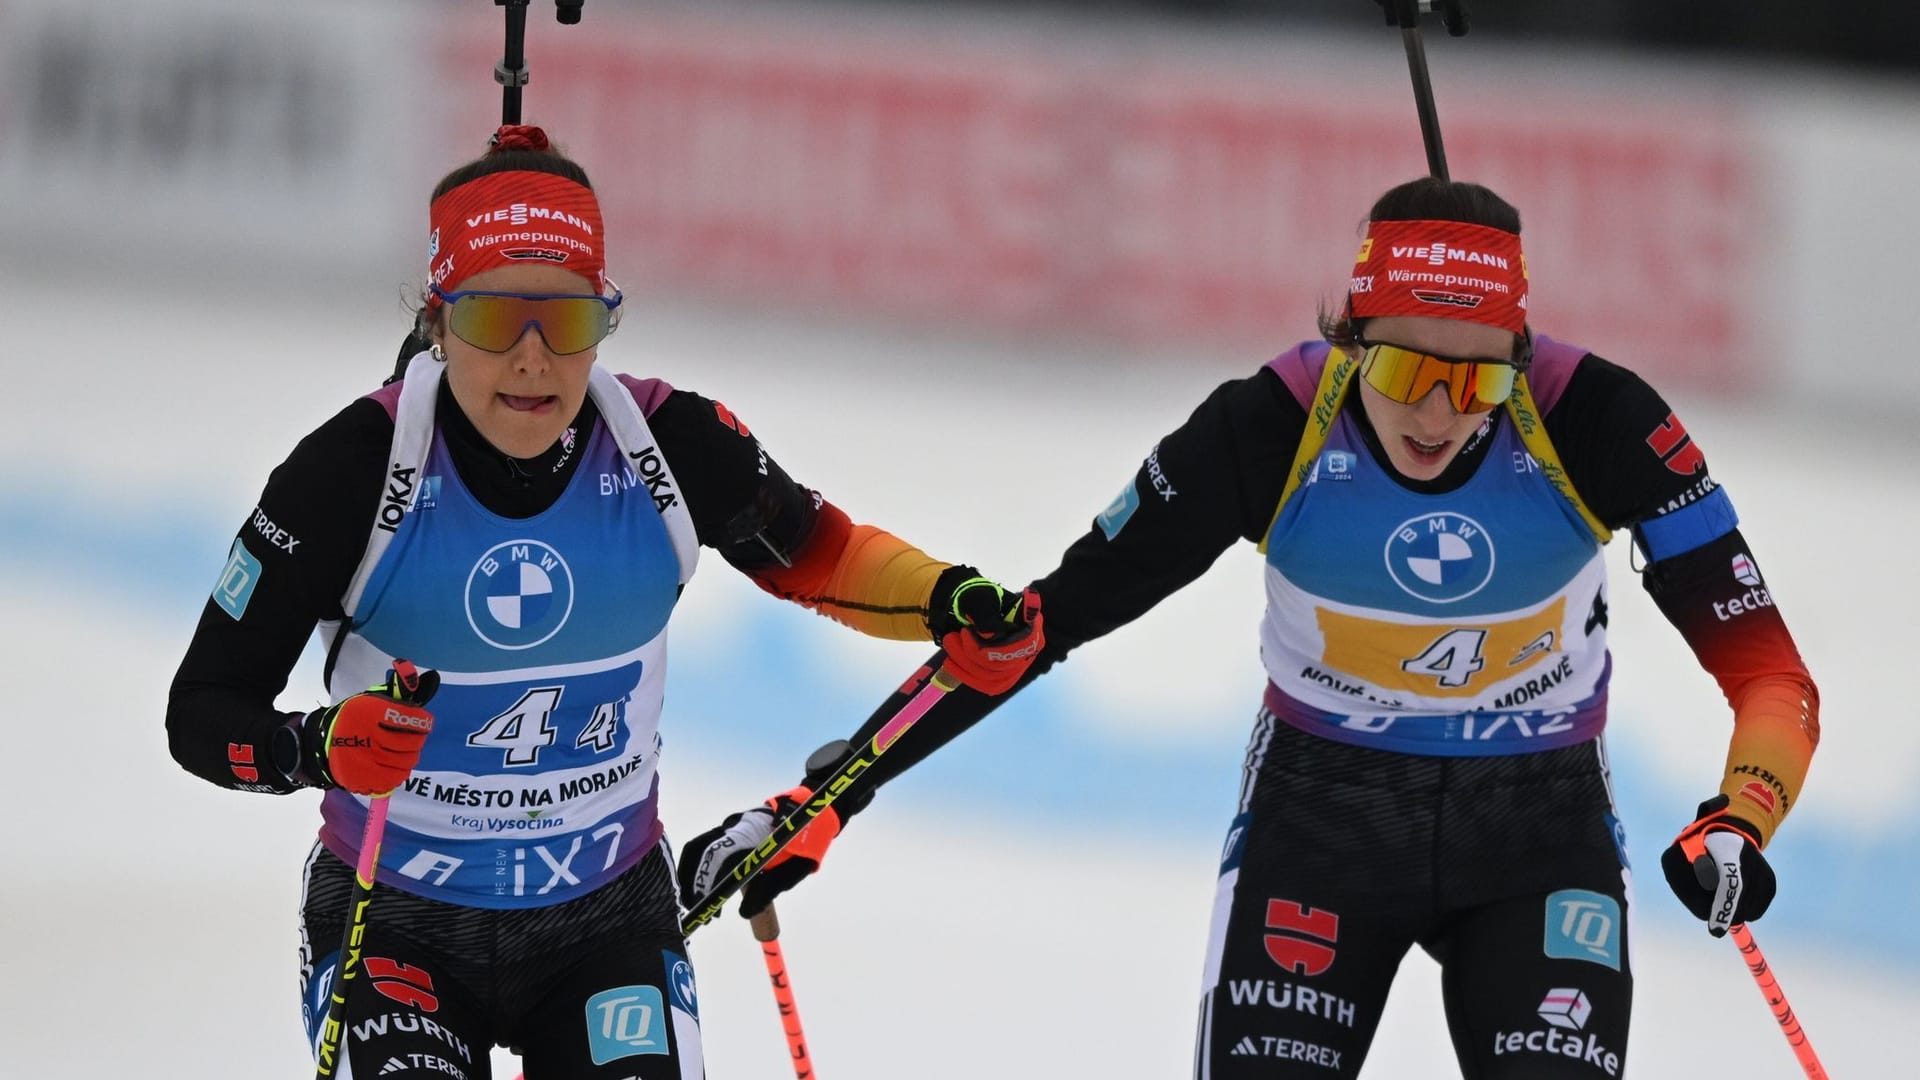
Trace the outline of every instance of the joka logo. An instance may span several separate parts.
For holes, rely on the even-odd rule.
[[[663,1001],[660,989],[652,986],[637,985],[614,988],[595,994],[586,1001],[585,1016],[591,1059],[596,1066],[625,1057],[668,1053]]]
[[[1741,584],[1753,587],[1758,587],[1763,583],[1756,566],[1747,553],[1742,552],[1734,556],[1731,561],[1731,571],[1736,580]]]
[[[1586,890],[1568,889],[1550,893],[1545,902],[1543,952],[1548,958],[1581,960],[1599,964],[1616,971],[1620,970],[1620,910],[1616,900],[1608,895]]]
[[[528,649],[547,641],[563,627],[573,606],[574,586],[569,567],[556,550],[538,540],[522,539],[495,545],[480,558],[470,572],[466,587],[466,606],[470,625],[481,639],[498,648],[512,650]]]
[[[1538,1008],[1538,1015],[1551,1027],[1522,1032],[1495,1032],[1493,1053],[1497,1056],[1521,1053],[1549,1054],[1583,1061],[1610,1076],[1618,1076],[1621,1063],[1619,1054],[1602,1045],[1594,1033],[1580,1034],[1591,1015],[1592,1007],[1585,993],[1576,988],[1555,988],[1547,992]]]
[[[439,1001],[433,991],[433,982],[430,974],[414,966],[400,963],[387,958],[368,956],[364,962],[366,972],[374,988],[391,999],[426,1013],[437,1012]]]
[[[1264,942],[1269,957],[1282,968],[1300,975],[1316,976],[1327,971],[1336,958],[1339,916],[1332,912],[1309,908],[1290,900],[1270,899],[1267,906],[1266,927],[1283,933],[1265,935]]]
[[[1395,583],[1411,596],[1433,603],[1451,603],[1475,594],[1491,580],[1495,563],[1494,547],[1486,530],[1472,519],[1449,511],[1409,519],[1394,529],[1385,547],[1386,566]]]

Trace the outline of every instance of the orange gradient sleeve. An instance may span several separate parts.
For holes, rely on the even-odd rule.
[[[1729,696],[1736,716],[1720,791],[1729,797],[1729,809],[1760,827],[1763,848],[1800,794],[1819,736],[1818,691],[1804,670],[1798,675],[1776,675],[1751,680]]]
[[[796,603],[868,635],[887,639],[925,642],[932,639],[928,624],[928,605],[936,579],[952,564],[934,559],[907,542],[877,527],[853,524],[846,514],[832,504],[823,502],[808,540],[791,557],[792,566],[771,566],[748,574],[765,591]]]
[[[1708,586],[1655,597],[1687,642],[1703,668],[1716,679],[1735,716],[1720,791],[1729,797],[1729,811],[1759,827],[1764,846],[1797,800],[1820,736],[1818,691],[1769,592],[1763,586],[1746,589]]]

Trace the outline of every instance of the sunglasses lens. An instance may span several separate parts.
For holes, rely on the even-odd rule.
[[[1498,362],[1479,363],[1450,361],[1428,354],[1390,345],[1372,345],[1367,347],[1360,374],[1369,385],[1394,401],[1411,404],[1423,400],[1435,385],[1442,385],[1455,409],[1464,413],[1486,412],[1505,401],[1513,388],[1516,370],[1512,365]]]
[[[468,295],[457,298],[451,306],[449,327],[464,342],[486,351],[499,353],[510,351],[531,325],[537,328],[548,349],[559,356],[578,353],[597,345],[610,331],[611,313],[606,304],[593,297],[559,297],[534,299],[506,296]]]
[[[1458,409],[1468,413],[1489,411],[1508,399],[1515,381],[1516,371],[1511,365],[1502,363],[1447,364],[1454,370],[1449,385],[1449,393]]]

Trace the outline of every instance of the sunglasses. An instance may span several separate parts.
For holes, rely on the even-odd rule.
[[[1510,360],[1461,359],[1368,340],[1355,336],[1355,343],[1363,352],[1358,375],[1370,386],[1395,402],[1414,404],[1424,399],[1436,385],[1444,386],[1448,398],[1455,410],[1462,413],[1486,413],[1506,401],[1512,392],[1518,374],[1526,369],[1531,359],[1531,340],[1523,336]]]
[[[610,297],[591,295],[548,295],[482,291],[444,292],[435,286],[431,292],[447,306],[449,330],[465,343],[491,353],[509,353],[531,325],[552,353],[563,356],[584,352],[604,340],[617,323],[616,312],[623,298],[617,291]]]

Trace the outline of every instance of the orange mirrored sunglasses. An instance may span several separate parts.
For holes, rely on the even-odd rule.
[[[510,352],[529,327],[535,328],[550,351],[557,355],[573,355],[598,345],[617,323],[616,314],[622,299],[618,293],[612,296],[527,294],[485,291],[444,292],[435,286],[432,291],[448,308],[448,328],[463,341],[487,352],[501,353]]]
[[[1436,385],[1444,386],[1448,399],[1459,413],[1484,413],[1498,406],[1511,395],[1518,374],[1525,370],[1531,358],[1530,340],[1523,339],[1512,360],[1460,359],[1386,343],[1368,341],[1356,336],[1355,345],[1363,351],[1358,375],[1375,390],[1397,402],[1412,404],[1423,400]]]

